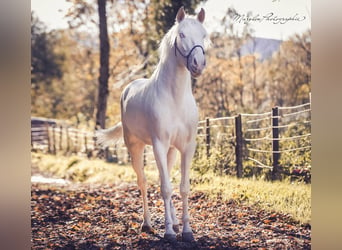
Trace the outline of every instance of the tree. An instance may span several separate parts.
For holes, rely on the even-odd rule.
[[[106,0],[98,0],[99,29],[100,49],[100,65],[99,86],[97,103],[96,124],[103,128],[105,128],[106,113],[107,107],[108,89],[109,67],[110,48],[107,28],[106,7]]]
[[[62,54],[57,54],[54,50],[54,44],[55,40],[53,32],[48,33],[43,23],[37,18],[33,12],[31,12],[31,82],[34,88],[38,88],[38,84],[43,83],[50,83],[52,79],[56,78],[60,79],[62,76],[61,64],[62,64],[64,58]]]
[[[104,0],[93,1],[91,2],[83,0],[68,0],[74,3],[69,11],[68,15],[70,27],[75,29],[86,26],[92,29],[97,26],[99,30],[99,34],[100,62],[98,90],[95,121],[97,125],[103,128],[105,127],[106,118],[106,114],[108,107],[108,102],[110,96],[108,83],[110,79],[115,81],[118,73],[122,79],[129,79],[133,77],[130,72],[126,75],[121,73],[129,71],[122,68],[122,64],[126,64],[127,69],[131,63],[126,60],[131,56],[127,47],[118,53],[116,52],[112,60],[110,58],[110,47],[116,49],[117,45],[121,46],[119,39],[121,33],[126,31],[130,24],[132,39],[136,45],[141,43],[142,38],[138,35],[133,36],[136,29],[133,28],[135,23],[139,21],[140,16],[134,15],[134,9],[142,7],[137,3],[141,2],[140,0],[130,1],[109,1],[113,4],[108,7],[108,1]],[[98,21],[94,18],[96,6],[97,4],[97,9]],[[118,96],[116,93],[111,94],[117,98],[115,101],[118,102]],[[110,37],[108,33],[108,28],[110,28]],[[109,38],[112,40],[112,47],[109,39]],[[117,66],[121,70],[116,70]],[[140,56],[135,55],[136,59]],[[141,47],[139,47],[139,51],[141,51]]]
[[[283,106],[290,106],[300,104],[309,101],[309,93],[311,90],[311,31],[310,30],[300,35],[297,34],[282,44],[278,52],[272,59],[268,69],[268,76],[270,84],[270,92],[274,99],[274,105]]]
[[[93,46],[84,41],[91,40],[89,34],[75,30],[53,30],[53,39],[54,48],[53,52],[59,55],[63,55],[63,61],[61,62],[60,69],[63,74],[61,78],[51,78],[48,83],[42,82],[35,88],[31,88],[31,100],[32,104],[31,111],[32,115],[38,116],[42,116],[59,119],[65,119],[70,121],[77,125],[85,122],[94,128],[94,120],[95,115],[94,111],[95,107],[98,72],[98,51],[93,49]]]
[[[57,47],[58,35],[55,31],[47,32],[44,24],[37,18],[33,12],[31,12],[31,112],[34,116],[38,114],[44,116],[51,117],[56,107],[61,99],[59,95],[55,95],[53,100],[49,97],[53,91],[53,82],[61,80],[63,76],[63,71],[62,67],[65,60],[65,57],[63,53],[57,52]]]

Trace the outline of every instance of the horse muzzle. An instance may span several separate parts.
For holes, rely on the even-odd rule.
[[[190,64],[188,64],[188,69],[190,72],[192,77],[196,78],[201,75],[206,65],[206,62],[205,55],[200,53],[196,53],[198,54],[193,54],[195,55],[191,58],[190,59]]]
[[[192,69],[189,70],[192,77],[195,78],[199,77],[202,73],[202,70]]]
[[[174,43],[175,47],[175,56],[177,56],[177,51],[178,51],[180,55],[186,59],[186,66],[190,73],[193,78],[196,78],[202,74],[202,72],[206,65],[205,52],[202,46],[200,45],[196,45],[192,47],[190,51],[186,54],[183,54],[181,50],[178,48],[177,43],[177,38]]]

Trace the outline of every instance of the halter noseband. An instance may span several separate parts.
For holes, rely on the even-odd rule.
[[[177,52],[176,54],[177,50],[178,50],[178,51],[181,55],[182,56],[187,59],[187,68],[190,72],[189,66],[188,68],[189,62],[189,58],[194,49],[198,47],[202,49],[203,54],[205,55],[205,52],[202,46],[200,45],[196,45],[193,47],[192,48],[187,55],[184,55],[180,49],[178,48],[177,43],[177,37],[175,40],[175,56],[177,56]]]

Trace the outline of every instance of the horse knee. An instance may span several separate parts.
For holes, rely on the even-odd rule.
[[[190,185],[182,184],[180,186],[180,193],[182,197],[185,197],[189,195],[190,191]]]
[[[171,186],[167,185],[162,185],[161,188],[161,192],[163,199],[167,199],[171,197],[172,193],[172,189]]]
[[[143,173],[139,173],[141,174],[137,174],[137,184],[139,188],[143,193],[146,188],[146,184],[147,182],[146,178]]]
[[[137,178],[137,182],[138,186],[145,185],[147,181],[145,176],[138,176]]]

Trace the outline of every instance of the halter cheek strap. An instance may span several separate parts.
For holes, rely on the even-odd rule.
[[[193,47],[192,48],[187,55],[184,55],[180,49],[178,48],[177,43],[177,37],[175,40],[175,56],[177,56],[177,52],[176,54],[177,50],[181,55],[182,56],[187,59],[187,68],[190,72],[189,65],[189,59],[191,54],[194,50],[194,49],[198,47],[202,49],[203,54],[205,55],[205,52],[202,46],[200,45],[196,45]]]

